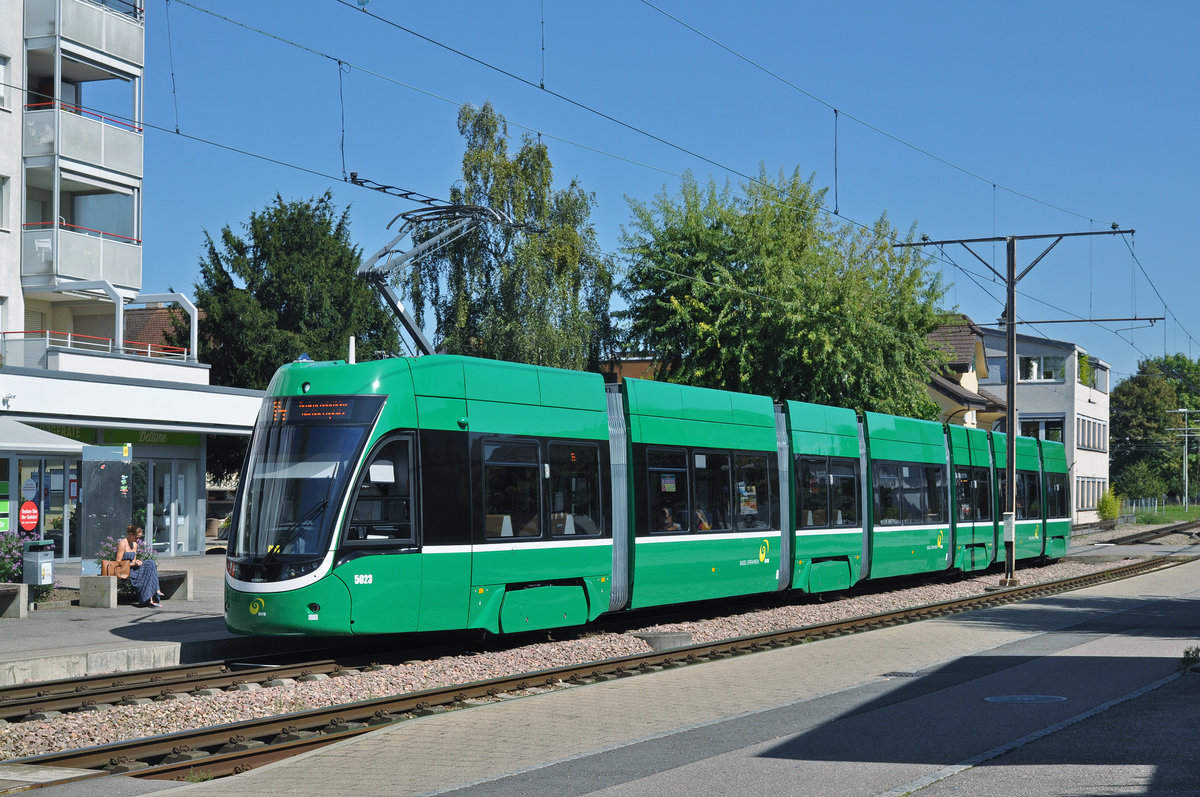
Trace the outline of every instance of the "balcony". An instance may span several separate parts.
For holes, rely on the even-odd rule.
[[[56,113],[53,102],[26,106],[23,142],[23,156],[30,157],[54,155],[57,143],[59,156],[141,179],[143,170],[143,141],[140,128],[68,105],[61,103],[62,113]],[[61,131],[56,137],[55,124],[56,115],[61,122]]]
[[[70,44],[75,43],[89,50],[112,55],[139,68],[144,65],[144,10],[141,0],[108,0],[102,3],[85,0],[61,0],[62,10],[61,26],[56,25],[56,9],[59,0],[25,0],[25,38],[50,37],[60,33],[66,47],[71,50]]]
[[[104,280],[117,287],[139,290],[141,286],[141,251],[140,240],[101,231],[64,224],[44,223],[23,224],[21,268],[22,286],[26,288],[56,286],[62,281],[85,280]]]
[[[185,348],[127,340],[118,342],[108,338],[44,330],[0,333],[0,362],[6,367],[37,369],[59,372],[82,373],[104,376],[177,382],[208,385],[209,368],[189,359],[189,351]]]

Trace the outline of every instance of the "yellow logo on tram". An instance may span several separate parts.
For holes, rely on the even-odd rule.
[[[249,605],[249,611],[251,615],[257,615],[265,609],[265,601],[261,598],[254,598]]]
[[[759,560],[761,564],[766,561],[769,550],[769,540],[764,539],[759,549]]]

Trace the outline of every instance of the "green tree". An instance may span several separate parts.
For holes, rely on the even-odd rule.
[[[759,180],[743,185],[740,193],[685,177],[677,196],[663,191],[649,204],[630,200],[633,218],[622,238],[630,269],[621,290],[629,305],[631,344],[656,357],[658,379],[919,417],[937,418],[937,407],[925,391],[930,369],[945,359],[925,338],[942,321],[937,305],[943,293],[939,277],[931,273],[917,248],[892,248],[897,235],[884,216],[867,229],[835,223],[820,211],[824,194],[796,172],[772,180],[764,171]]]
[[[1167,490],[1166,483],[1147,459],[1138,459],[1124,468],[1113,482],[1113,489],[1121,495],[1133,498],[1156,498],[1163,495]]]
[[[359,351],[396,351],[399,344],[395,326],[369,286],[355,275],[362,253],[350,240],[348,210],[337,211],[329,191],[317,198],[286,202],[278,195],[264,210],[251,213],[243,237],[226,225],[216,241],[205,231],[205,249],[195,290],[196,305],[203,310],[199,339],[199,359],[211,365],[211,384],[264,390],[278,367],[306,353],[316,360],[346,358],[349,337],[356,336]],[[220,478],[238,472],[247,441],[218,435],[209,439],[208,470]],[[173,336],[177,342],[186,334],[178,320]]]
[[[443,352],[593,371],[610,361],[617,337],[609,309],[613,286],[611,259],[600,253],[590,215],[596,200],[573,179],[565,190],[552,189],[552,167],[547,148],[532,135],[525,135],[517,152],[510,154],[506,121],[488,102],[482,108],[464,107],[458,117],[458,129],[466,142],[461,181],[450,189],[452,203],[484,206],[506,214],[523,228],[497,224],[483,225],[432,255],[418,260],[408,274],[404,287],[412,301],[414,318],[423,325],[426,312],[433,311],[436,345]],[[417,237],[423,241],[445,228],[432,225]]]
[[[1181,470],[1181,447],[1170,428],[1177,425],[1180,417],[1170,412],[1179,407],[1177,392],[1174,385],[1164,377],[1158,364],[1151,360],[1140,362],[1138,373],[1117,385],[1110,396],[1110,460],[1114,484],[1126,479],[1126,471],[1137,463],[1145,463],[1142,472],[1148,472],[1168,486],[1173,484]]]

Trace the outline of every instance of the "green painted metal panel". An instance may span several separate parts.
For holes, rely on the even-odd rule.
[[[775,430],[766,428],[704,422],[658,417],[633,415],[630,419],[630,438],[633,443],[644,443],[654,445],[689,446],[705,448],[729,448],[747,450],[769,451],[776,450]]]
[[[868,412],[863,415],[868,434],[871,458],[877,460],[890,460],[934,464],[941,464],[945,462],[944,430],[941,424],[934,422]]]
[[[543,406],[570,407],[600,413],[607,413],[607,404],[604,380],[600,374],[551,368],[539,368],[538,372],[541,398],[540,402]]]
[[[6,532],[10,531],[10,520],[8,517],[0,518],[0,532]]]
[[[507,585],[585,577],[610,576],[612,563],[611,543],[606,540],[604,544],[568,543],[553,546],[536,543],[506,543],[476,546],[473,559],[471,581],[472,586]]]
[[[786,405],[789,430],[794,454],[806,454],[858,458],[859,450],[857,413],[851,409],[828,407],[802,402],[788,401]]]
[[[421,601],[423,557],[415,553],[403,555],[378,555],[357,557],[339,566],[332,573],[346,585],[351,597],[351,630],[356,634],[389,633],[401,633],[417,631]]]
[[[465,376],[465,396],[469,401],[473,399],[531,406],[537,406],[541,404],[540,388],[537,369],[532,366],[498,361],[464,358],[462,362]]]
[[[780,543],[780,531],[769,531],[759,535],[688,535],[661,539],[639,538],[635,543],[633,584],[631,594],[631,608],[637,608],[776,591],[778,578]]]
[[[579,438],[599,440],[607,439],[608,430],[606,414],[602,413],[553,407],[534,407],[485,401],[467,400],[470,431],[481,433]]]
[[[1041,464],[1038,443],[1038,439],[1030,437],[1018,436],[1016,440],[1016,462],[1018,470],[1041,471]]]
[[[646,380],[626,379],[625,383],[630,415],[651,416],[672,419],[682,419],[723,425],[730,424],[741,426],[774,428],[774,404],[770,397],[751,394],[746,394]]]
[[[409,360],[415,393],[420,396],[452,398],[463,399],[466,394],[463,358],[443,355],[432,355]]]
[[[225,592],[226,609],[225,616],[227,629],[235,633],[271,636],[290,635],[342,635],[352,633],[350,624],[351,606],[349,593],[344,583],[334,576],[327,576],[309,586],[284,592],[249,593],[236,590],[226,585]],[[320,607],[318,612],[310,611],[309,604],[315,604]]]
[[[871,537],[871,579],[944,570],[949,567],[952,539],[947,525],[934,528],[898,528],[876,527]]]
[[[1066,555],[1071,537],[1071,523],[1069,519],[1053,519],[1046,522],[1045,556],[1052,558],[1060,558]]]
[[[1018,436],[1015,441],[1016,459],[1016,470],[1022,470],[1039,471],[1040,467],[1038,453],[1038,442],[1036,438]],[[991,436],[996,469],[1005,469],[1007,465],[1007,437],[1005,433],[999,432],[993,432]]]
[[[843,563],[851,586],[861,579],[863,540],[863,531],[838,533],[805,532],[795,535],[795,562],[793,576],[793,588],[811,592],[842,588],[827,585],[827,574],[836,571],[840,572],[840,568],[825,569],[814,582],[814,576],[822,563],[834,561]]]
[[[415,399],[419,426],[423,429],[456,431],[465,429],[460,425],[460,421],[466,421],[469,429],[469,421],[466,401],[461,398],[454,398],[417,395]]]
[[[502,585],[472,586],[470,601],[467,628],[485,630],[496,634],[500,633],[500,613],[506,588]]]
[[[810,582],[810,591],[816,592],[847,589],[853,584],[850,566],[848,560],[829,560],[813,563],[811,569]]]
[[[418,631],[454,630],[465,627],[468,615],[468,604],[470,600],[471,553],[465,550],[450,552],[422,553],[423,563],[421,574],[421,604]]]
[[[1043,466],[1046,472],[1061,473],[1068,473],[1065,448],[1064,444],[1058,442],[1042,440],[1040,443],[1042,450],[1042,454]]]
[[[502,634],[584,624],[587,619],[587,602],[583,587],[578,585],[555,585],[505,591],[500,616],[500,627]]]

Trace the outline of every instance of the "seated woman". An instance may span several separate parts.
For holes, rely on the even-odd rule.
[[[138,607],[147,606],[157,608],[161,607],[159,600],[163,595],[159,587],[159,578],[156,562],[138,558],[138,552],[144,533],[142,528],[135,525],[128,525],[126,537],[118,542],[116,555],[118,560],[131,560],[130,582],[138,592]]]

